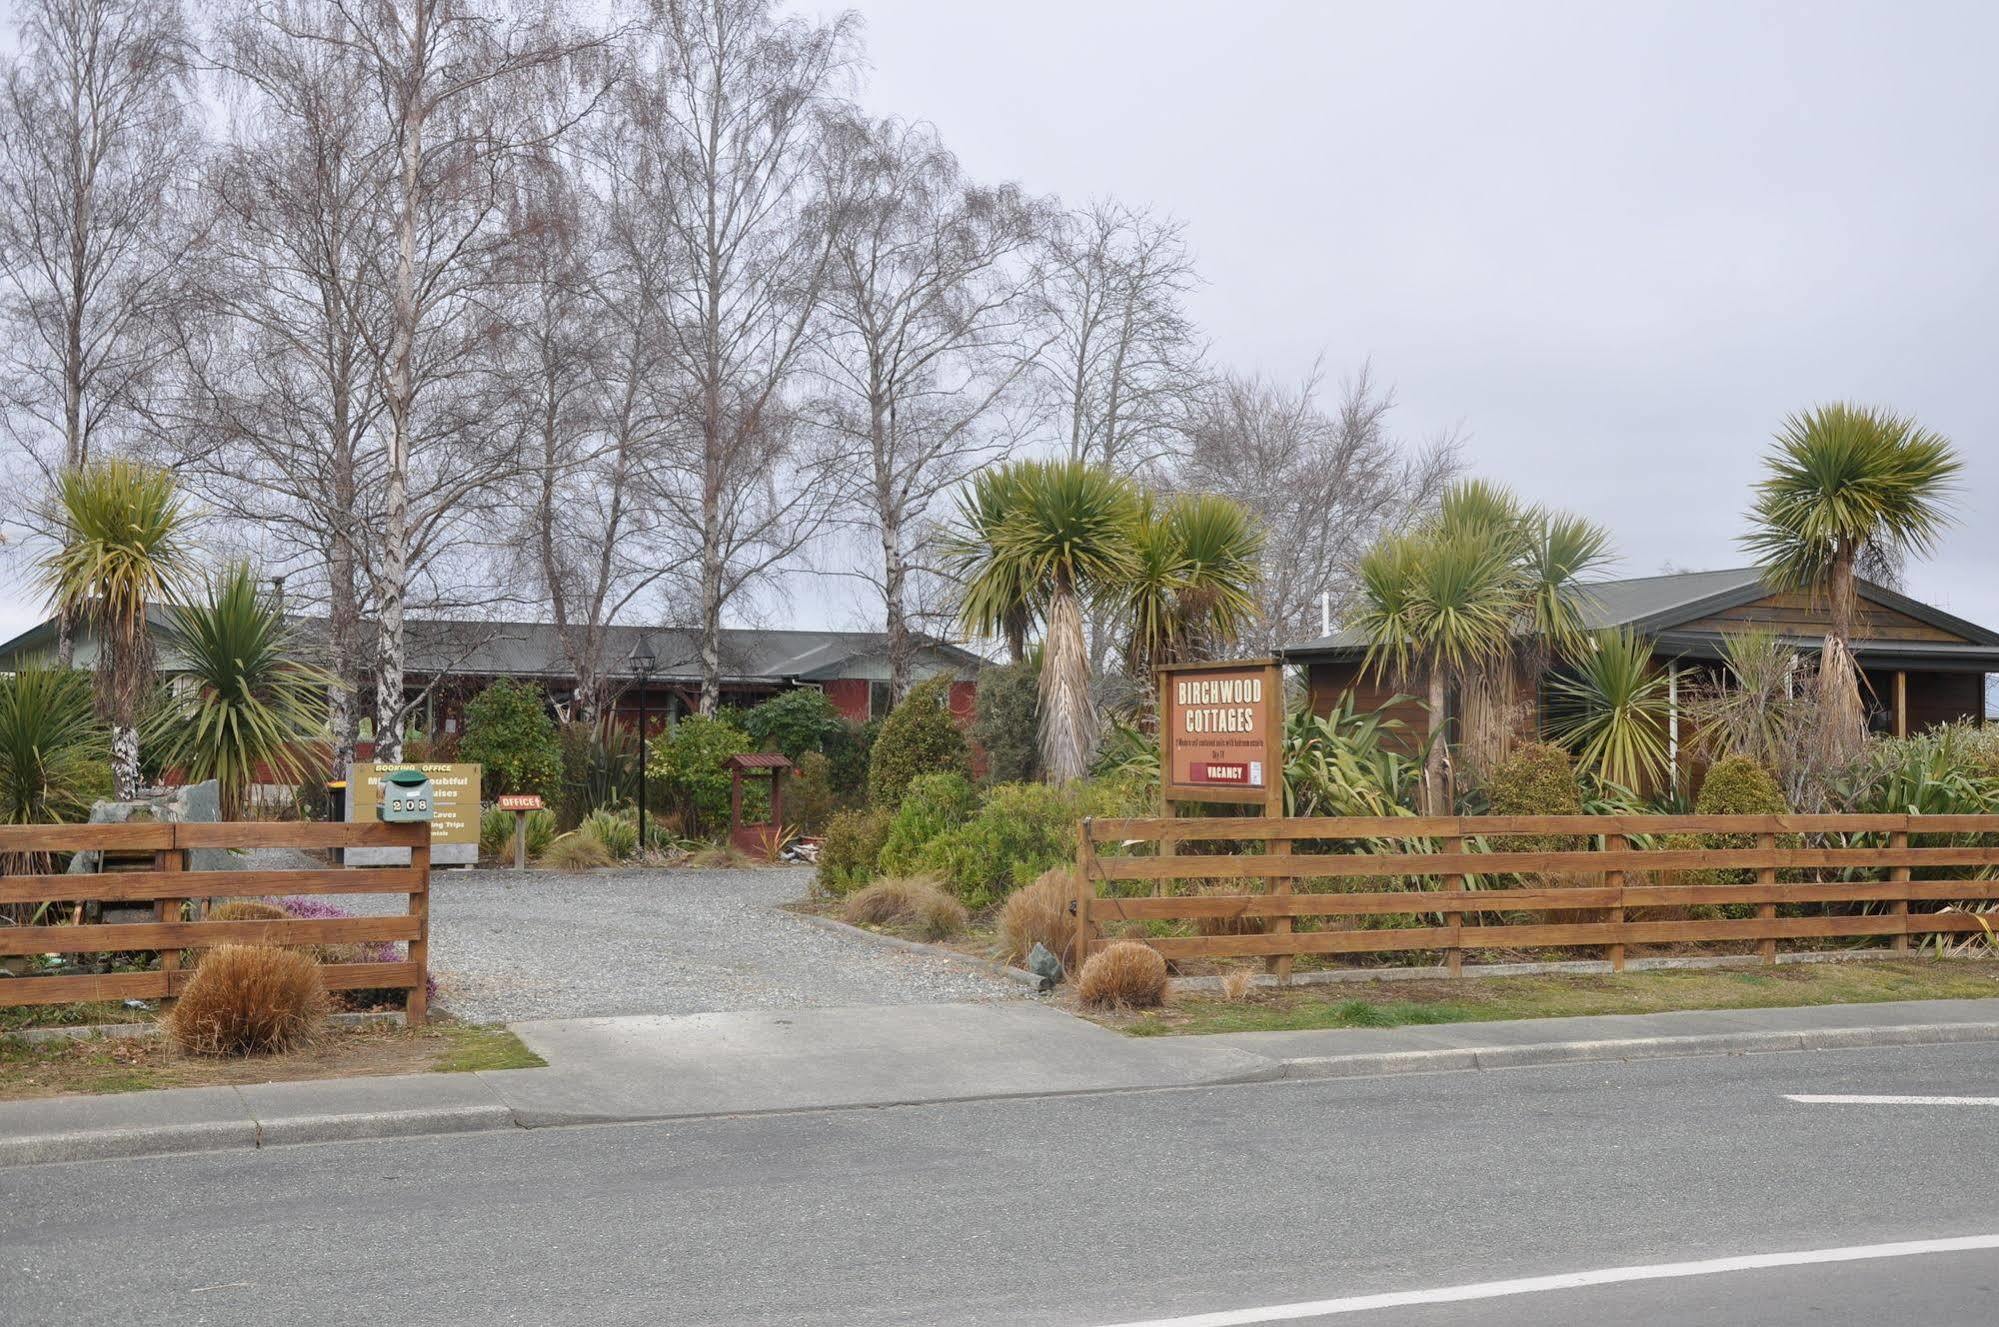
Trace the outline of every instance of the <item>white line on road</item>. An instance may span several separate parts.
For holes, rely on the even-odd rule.
[[[1787,1094],[1785,1100],[1804,1104],[1877,1105],[1999,1106],[1999,1097],[1920,1095],[1829,1095]]]
[[[1239,1327],[1385,1309],[1467,1301],[1631,1282],[1680,1278],[1763,1269],[1982,1250],[1999,1249],[1999,1234],[1983,1235],[1719,1258],[1687,1262],[1621,1267],[1429,1289],[1314,1301],[1113,1324],[1109,1327]]]

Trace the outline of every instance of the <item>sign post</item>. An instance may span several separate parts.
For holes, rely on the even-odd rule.
[[[524,870],[526,865],[525,826],[530,815],[534,812],[544,809],[543,799],[537,794],[507,794],[497,797],[496,804],[499,809],[515,812],[516,825],[514,836],[514,864],[516,870]]]
[[[1161,767],[1161,815],[1171,819],[1179,802],[1244,804],[1261,807],[1263,816],[1280,819],[1284,814],[1283,750],[1284,704],[1282,667],[1273,659],[1164,665],[1157,672]],[[1285,954],[1270,964],[1280,983],[1288,983],[1293,959]],[[1290,855],[1289,840],[1266,840],[1266,851],[1273,855]],[[1270,888],[1275,895],[1292,893],[1292,879],[1272,880]],[[1293,928],[1289,917],[1272,919],[1272,930],[1285,934]],[[1170,838],[1161,838],[1160,855],[1173,856],[1176,843]]]

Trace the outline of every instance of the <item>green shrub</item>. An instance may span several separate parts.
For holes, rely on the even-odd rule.
[[[562,748],[542,692],[534,686],[503,679],[488,685],[465,706],[465,731],[459,746],[461,759],[483,766],[482,789],[488,796],[510,793],[536,793],[552,802],[557,799],[562,771]]]
[[[749,736],[724,720],[692,715],[679,719],[672,730],[651,742],[648,774],[658,795],[668,801],[681,814],[684,831],[697,835],[714,832],[728,824],[732,776],[725,765],[729,757],[751,751]]]
[[[963,775],[947,771],[921,775],[911,782],[891,822],[877,864],[881,874],[895,876],[912,874],[925,846],[935,837],[968,821],[979,808],[979,796],[971,784]]]
[[[526,849],[530,858],[538,858],[545,853],[558,835],[558,827],[555,815],[546,808],[528,813],[525,830]]]
[[[635,813],[603,808],[598,808],[585,817],[575,832],[595,839],[614,861],[627,861],[636,855],[639,847],[638,830]]]
[[[1007,784],[991,787],[980,810],[970,820],[931,839],[917,856],[917,868],[943,878],[956,895],[970,907],[981,908],[996,903],[1016,888],[1032,882],[1050,867],[1075,860],[1077,825],[1085,811],[1089,794],[1087,784],[1058,789],[1041,784]]]
[[[878,809],[864,810],[857,809],[838,812],[829,821],[822,842],[818,864],[818,885],[824,893],[841,896],[870,883],[876,872],[878,859],[892,819],[887,812]]]
[[[635,806],[639,793],[638,741],[633,729],[607,723],[571,723],[563,725],[559,733],[563,767],[560,802],[556,806],[559,824],[572,829],[591,812],[602,807]]]
[[[779,751],[795,763],[806,753],[824,750],[825,743],[840,733],[846,724],[830,701],[821,690],[801,688],[779,694],[743,713],[740,725],[760,749]]]
[[[1490,814],[1497,816],[1582,815],[1584,811],[1583,793],[1569,752],[1554,745],[1537,743],[1520,746],[1493,768],[1485,782]],[[1508,836],[1487,843],[1492,851],[1533,852],[1570,851],[1587,846],[1584,836],[1536,835]],[[1505,876],[1510,883],[1518,877]]]
[[[889,808],[897,806],[911,781],[919,775],[948,770],[970,777],[970,764],[964,736],[947,707],[951,677],[944,673],[912,689],[885,721],[872,749],[867,787],[872,805]]]
[[[831,782],[831,762],[822,751],[808,751],[800,758],[795,769],[785,780],[783,802],[785,821],[796,826],[801,834],[816,836],[821,834],[840,804]]]
[[[828,778],[836,798],[850,803],[865,800],[873,747],[884,721],[875,719],[862,724],[843,722],[840,729],[826,739],[822,748],[829,762]]]
[[[986,777],[992,783],[1035,782],[1042,777],[1039,737],[1038,669],[1029,662],[984,668],[979,674],[976,691],[975,716],[969,732],[970,739],[986,753]]]
[[[1737,755],[1718,761],[1708,769],[1695,804],[1696,815],[1785,815],[1792,810],[1774,776],[1754,759]],[[1742,850],[1758,846],[1755,834],[1670,835],[1666,847],[1680,849],[1695,847],[1711,850]],[[1687,885],[1712,886],[1752,883],[1757,873],[1750,868],[1705,868],[1681,873],[1680,880]],[[1722,915],[1737,918],[1755,915],[1754,904],[1722,905]]]

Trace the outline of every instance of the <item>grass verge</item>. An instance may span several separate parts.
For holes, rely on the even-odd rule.
[[[1206,993],[1170,994],[1167,1008],[1142,1015],[1091,1014],[1098,1021],[1134,1035],[1150,1035],[1393,1027],[1428,1024],[1685,1010],[1717,1010],[1912,1000],[1999,997],[1999,965],[1988,961],[1915,959],[1732,969],[1669,970],[1594,976],[1556,975],[1345,983],[1285,989],[1255,988],[1237,1001]]]
[[[541,1067],[545,1063],[504,1027],[435,1022],[418,1030],[389,1026],[328,1030],[312,1046],[284,1056],[212,1059],[182,1055],[163,1037],[41,1041],[0,1035],[0,1101],[78,1094],[106,1094],[175,1087],[209,1086],[365,1076]]]

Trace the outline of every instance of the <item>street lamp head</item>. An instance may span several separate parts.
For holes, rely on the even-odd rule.
[[[632,649],[629,660],[636,676],[643,678],[650,676],[656,669],[658,661],[649,638],[642,635]]]

